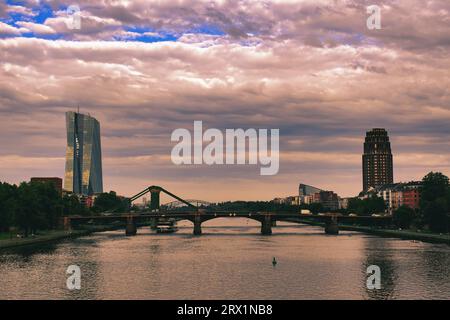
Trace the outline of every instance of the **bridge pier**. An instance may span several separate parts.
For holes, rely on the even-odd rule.
[[[137,234],[137,229],[136,225],[132,216],[128,216],[127,219],[126,229],[125,232],[126,236],[133,236]]]
[[[153,230],[156,230],[158,225],[158,219],[156,218],[151,218],[150,221],[151,219],[151,224],[150,228]]]
[[[193,234],[196,235],[200,235],[202,234],[201,223],[202,223],[200,215],[196,214],[194,218],[194,227]]]
[[[71,231],[71,221],[70,217],[64,217],[63,220],[63,227],[64,231]]]
[[[335,235],[339,234],[339,229],[336,217],[332,217],[331,220],[325,222],[325,232],[326,234]]]
[[[272,224],[271,217],[268,213],[267,215],[264,215],[264,217],[262,221],[261,228],[261,234],[264,235],[271,235],[272,233]]]

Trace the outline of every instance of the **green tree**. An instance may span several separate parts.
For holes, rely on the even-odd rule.
[[[358,198],[354,197],[356,198],[353,198],[349,199],[348,204],[347,210],[351,213],[355,213],[359,215],[360,214],[359,210],[362,205],[361,204],[362,200]]]
[[[47,183],[39,182],[28,183],[24,182],[18,186],[0,183],[0,231],[6,231],[13,226],[17,227],[23,231],[26,237],[30,232],[35,233],[40,229],[50,229],[55,228],[62,214],[63,205],[60,194],[52,182]]]
[[[91,213],[88,208],[81,203],[78,196],[74,194],[67,194],[63,196],[62,201],[63,215],[66,216],[75,215],[79,215],[86,216],[91,214]]]
[[[320,203],[311,203],[309,206],[309,210],[312,212],[310,213],[317,214],[324,210],[323,205]]]
[[[36,182],[30,184],[38,199],[38,204],[37,211],[39,215],[40,220],[38,226],[41,229],[53,229],[57,226],[58,222],[62,215],[63,209],[63,205],[60,193],[58,191],[55,186],[52,182]]]
[[[5,231],[9,231],[10,227],[13,225],[16,208],[16,200],[17,186],[6,183],[0,183],[0,232]]]
[[[17,201],[17,208],[15,218],[15,225],[25,232],[24,233],[26,238],[30,232],[35,232],[40,225],[42,224],[43,220],[41,213],[39,210],[39,198],[37,194],[36,189],[28,183],[23,182],[18,186]]]
[[[368,205],[368,209],[367,209],[369,214],[379,213],[383,213],[386,209],[386,205],[384,199],[380,197],[376,196],[369,198]]]
[[[431,231],[436,232],[444,232],[448,231],[449,225],[449,221],[448,212],[450,211],[449,178],[441,173],[439,172],[430,172],[422,179],[421,198],[420,208],[422,215],[422,222],[428,225]]]
[[[406,229],[410,228],[411,224],[415,220],[416,216],[416,212],[411,208],[403,205],[398,208],[393,214],[393,221],[396,226],[400,228]]]
[[[93,211],[98,213],[107,211],[116,212],[125,212],[128,208],[128,201],[125,199],[117,196],[116,192],[112,191],[108,193],[103,193],[97,196],[94,202]]]
[[[431,231],[435,232],[439,232],[439,233],[448,231],[448,221],[447,208],[446,201],[438,201],[443,199],[441,198],[437,200],[430,202],[424,202],[421,208],[423,215],[423,222],[428,225]]]
[[[59,219],[62,214],[62,205],[61,196],[52,183],[44,183],[40,182],[28,183],[24,182],[19,185],[15,198],[15,213],[13,221],[13,224],[23,230],[25,237],[30,233],[35,233],[40,229],[51,229],[56,227]]]
[[[349,212],[353,212],[359,215],[364,216],[371,215],[377,213],[384,212],[386,208],[386,205],[383,199],[375,195],[373,195],[365,199],[353,198],[349,200],[348,209]]]
[[[421,199],[424,201],[434,201],[439,198],[448,196],[449,179],[448,177],[439,172],[429,172],[422,180]]]

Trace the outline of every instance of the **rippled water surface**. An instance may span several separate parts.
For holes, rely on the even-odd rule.
[[[273,236],[261,236],[259,223],[244,219],[216,219],[203,224],[203,236],[192,237],[192,225],[188,222],[179,224],[180,230],[174,234],[155,234],[148,228],[140,228],[136,237],[125,237],[124,231],[111,231],[57,243],[38,248],[28,248],[7,252],[0,252],[0,299],[241,299],[439,299],[450,299],[450,246],[379,237],[353,232],[343,232],[338,236],[326,236],[320,227],[283,223],[273,228]],[[370,265],[379,265],[382,275],[382,290],[366,290],[366,268]],[[69,291],[66,287],[67,267],[73,264],[80,266],[82,274],[81,291]],[[274,256],[279,263],[274,267],[271,262]]]

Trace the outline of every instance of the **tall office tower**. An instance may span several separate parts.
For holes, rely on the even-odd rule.
[[[310,195],[321,192],[322,190],[318,188],[300,183],[299,186],[299,195],[300,197]]]
[[[67,142],[65,176],[64,186],[65,190],[78,194],[85,195],[91,195],[103,192],[102,169],[101,144],[100,133],[100,124],[96,119],[90,116],[74,112],[66,112]]]
[[[376,128],[366,133],[364,148],[364,153],[362,157],[363,171],[363,191],[367,191],[371,187],[375,188],[383,185],[393,183],[393,157],[391,151],[391,147],[388,134],[386,130],[381,128]]]

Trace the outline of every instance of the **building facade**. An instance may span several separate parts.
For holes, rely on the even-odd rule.
[[[334,211],[334,210],[338,210],[340,208],[338,195],[332,191],[321,191],[319,192],[314,194],[313,197],[313,202],[317,203],[321,203],[324,209]]]
[[[72,192],[81,195],[89,196],[95,194],[103,192],[102,168],[101,142],[100,133],[100,124],[96,119],[90,116],[74,112],[66,112],[67,141],[65,175],[64,187],[66,191]]]
[[[403,205],[407,206],[413,209],[419,209],[420,205],[420,194],[419,190],[415,189],[411,189],[409,190],[404,190],[403,193]]]
[[[59,194],[62,194],[62,179],[58,177],[32,177],[30,180],[31,183],[52,183],[55,187]]]
[[[378,196],[383,198],[386,204],[387,212],[391,214],[402,205],[409,207],[413,209],[419,209],[421,196],[420,195],[420,189],[422,184],[419,180],[406,183],[400,183],[388,184],[377,188],[376,192]]]
[[[350,199],[353,199],[348,197],[346,198],[339,198],[339,209],[348,209]]]
[[[422,186],[422,182],[420,181],[414,181],[407,183],[403,184],[402,191],[402,205],[404,205],[409,207],[413,209],[419,209],[421,197],[420,190]]]
[[[313,195],[322,191],[321,189],[308,185],[300,183],[299,186],[299,203],[302,204],[309,204],[313,202],[314,200],[314,196]]]
[[[363,175],[363,191],[365,192],[369,190],[369,188],[377,188],[384,185],[393,183],[393,158],[388,134],[385,129],[377,128],[367,131],[364,144],[364,153],[362,157]]]
[[[290,197],[280,198],[275,198],[271,201],[278,204],[282,204],[291,205],[295,206],[300,204],[299,201],[299,197],[297,196],[288,196]]]
[[[390,183],[392,184],[388,184],[378,187],[375,191],[379,197],[383,198],[385,204],[388,211],[391,212],[392,208],[398,203],[398,193],[400,192],[401,188],[401,184],[399,183]]]
[[[322,191],[321,189],[308,185],[300,183],[299,186],[299,196],[302,196],[311,195],[315,193]]]

